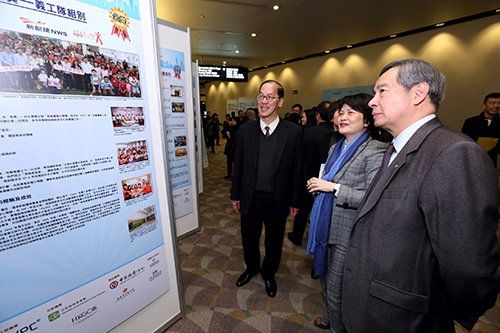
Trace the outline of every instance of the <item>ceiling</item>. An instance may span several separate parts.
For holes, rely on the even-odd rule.
[[[191,38],[192,58],[202,64],[221,65],[224,60],[228,66],[244,66],[251,69],[357,43],[475,14],[497,9],[499,5],[498,0],[420,0],[416,1],[394,0],[280,0],[272,1],[254,0],[156,0],[158,17],[176,24],[190,28]],[[281,8],[276,11],[271,8],[277,3]],[[252,37],[250,33],[256,33],[257,37]]]

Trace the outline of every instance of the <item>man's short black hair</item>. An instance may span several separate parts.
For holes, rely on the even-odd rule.
[[[484,105],[486,103],[488,99],[493,99],[500,98],[500,93],[496,92],[492,92],[494,93],[490,93],[486,95],[483,101]]]
[[[323,121],[330,122],[329,114],[329,110],[331,103],[330,101],[321,101],[323,102],[319,103],[316,109],[316,112],[320,117]]]
[[[303,109],[303,106],[300,104],[297,103],[293,105],[292,108],[292,109],[298,107],[302,113]]]
[[[266,80],[262,82],[259,88],[259,93],[263,85],[269,83],[273,83],[277,85],[277,91],[278,97],[283,98],[284,98],[284,93],[285,95],[284,88],[281,83],[275,80]]]

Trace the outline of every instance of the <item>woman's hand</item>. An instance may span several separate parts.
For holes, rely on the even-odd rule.
[[[317,192],[333,192],[335,183],[314,177],[307,181],[307,188],[310,193]]]

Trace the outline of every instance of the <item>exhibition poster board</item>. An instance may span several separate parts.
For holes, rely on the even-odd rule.
[[[145,332],[158,330],[181,313],[174,233],[171,223],[170,199],[166,186],[164,145],[160,126],[162,121],[158,63],[156,53],[143,50],[157,50],[152,2],[134,0],[109,2],[93,0],[39,1],[0,1],[0,46],[0,101],[3,111],[0,118],[0,265],[2,269],[0,291],[0,332],[107,332],[121,323],[119,332],[132,332],[134,313],[148,318],[141,331]],[[168,302],[161,315],[154,311],[141,314],[141,309]]]
[[[203,168],[202,164],[203,158],[203,151],[204,141],[202,131],[202,120],[200,104],[200,91],[199,87],[198,66],[198,61],[192,63],[193,96],[194,123],[195,131],[195,138],[196,164],[197,176],[198,194],[203,193]]]
[[[257,108],[257,104],[256,97],[241,97],[239,98],[238,99],[238,109],[241,110],[246,110],[249,108]]]
[[[323,92],[323,100],[332,101],[336,101],[348,95],[352,95],[360,93],[364,93],[373,94],[373,85],[368,85],[370,86],[364,86],[348,87],[332,89],[324,89]]]
[[[197,205],[196,163],[195,148],[195,134],[192,89],[191,59],[190,38],[188,29],[163,20],[158,20],[158,33],[161,75],[160,80],[162,99],[162,104],[165,121],[164,128],[169,164],[170,185],[172,192],[173,202],[177,236],[181,236],[199,229],[199,223]]]
[[[238,99],[228,99],[227,102],[227,114],[232,114],[233,111],[236,116],[238,115]]]

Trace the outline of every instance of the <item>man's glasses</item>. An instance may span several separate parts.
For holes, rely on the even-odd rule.
[[[280,98],[281,97],[273,96],[266,96],[262,94],[258,94],[256,97],[258,101],[260,101],[265,100],[269,102],[273,102],[275,100]]]

